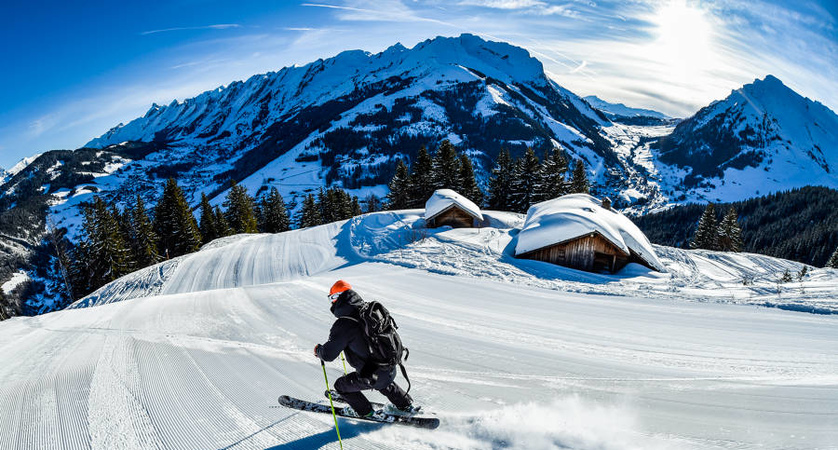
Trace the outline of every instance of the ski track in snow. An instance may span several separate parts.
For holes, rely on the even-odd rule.
[[[0,449],[34,448],[99,449],[138,448],[171,449],[213,448],[280,449],[338,448],[332,417],[278,408],[276,398],[281,394],[321,401],[325,386],[319,362],[310,355],[314,344],[324,342],[333,319],[324,293],[336,278],[348,279],[365,299],[384,301],[397,319],[411,355],[407,362],[414,398],[443,423],[434,431],[339,420],[345,448],[489,449],[494,448],[666,449],[680,448],[834,448],[838,438],[838,329],[835,315],[815,315],[753,306],[770,298],[834,308],[836,271],[816,269],[805,282],[777,287],[777,274],[801,265],[764,256],[655,248],[670,272],[661,274],[630,267],[618,276],[591,274],[510,257],[521,215],[486,213],[496,228],[426,231],[418,211],[371,214],[350,221],[274,235],[234,236],[210,243],[203,250],[122,278],[66,310],[31,318],[17,317],[0,325]],[[339,360],[326,365],[330,382],[343,374]]]

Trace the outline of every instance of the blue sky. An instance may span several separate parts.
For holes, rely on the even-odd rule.
[[[801,94],[838,110],[838,4],[833,0],[805,1],[751,0],[446,0],[417,0],[209,1],[203,0],[66,2],[33,0],[0,3],[0,84],[0,167],[9,167],[22,157],[57,148],[76,148],[115,125],[144,114],[152,102],[168,103],[256,74],[335,55],[345,49],[359,49],[378,52],[397,42],[409,47],[438,35],[452,36],[467,32],[525,47],[543,62],[547,71],[559,83],[580,95],[595,94],[605,99],[658,110],[676,116],[686,116],[715,99],[723,98],[733,89],[771,72]]]

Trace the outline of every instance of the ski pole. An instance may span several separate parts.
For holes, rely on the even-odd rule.
[[[344,357],[344,353],[342,351],[340,355],[342,361],[345,375],[347,375],[346,362]]]
[[[332,399],[331,390],[329,384],[324,362],[325,361],[321,360],[321,365],[323,370],[325,382],[326,382],[327,392],[329,392],[329,398],[333,416],[337,435],[339,442],[341,450],[343,450],[342,441],[340,435],[339,429],[334,406]]]

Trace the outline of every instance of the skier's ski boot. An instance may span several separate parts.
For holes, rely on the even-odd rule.
[[[374,410],[372,411],[363,417],[365,418],[378,421],[387,421],[387,414],[382,410]]]
[[[342,408],[342,415],[349,417],[353,417],[360,418],[360,415],[350,406],[346,406]]]
[[[409,405],[403,408],[400,408],[392,404],[388,404],[385,409],[386,413],[394,415],[411,416],[419,413],[421,409],[421,406]]]

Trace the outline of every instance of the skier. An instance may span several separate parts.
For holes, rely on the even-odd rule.
[[[356,371],[339,378],[334,382],[334,388],[345,400],[350,405],[343,411],[350,415],[378,419],[384,418],[386,414],[382,411],[375,411],[370,402],[361,391],[375,389],[385,395],[396,409],[405,413],[414,413],[419,410],[412,406],[412,398],[394,382],[397,371],[395,365],[383,365],[374,360],[359,317],[359,310],[366,302],[352,289],[350,284],[339,279],[331,288],[328,296],[332,303],[330,310],[337,318],[331,328],[328,341],[324,344],[315,346],[314,351],[315,356],[326,362],[334,361],[343,350],[348,362]]]

